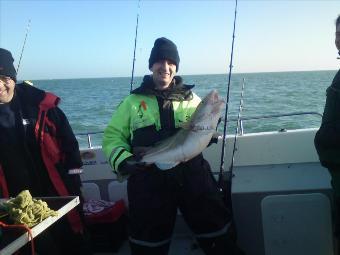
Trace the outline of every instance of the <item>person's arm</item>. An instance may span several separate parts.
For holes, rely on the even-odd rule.
[[[66,116],[60,108],[56,107],[49,110],[47,114],[50,120],[54,121],[56,128],[56,132],[55,136],[59,144],[59,146],[62,156],[62,161],[57,164],[56,166],[62,178],[64,183],[68,190],[71,195],[76,195],[80,197],[81,203],[83,200],[81,190],[81,182],[79,174],[82,172],[82,165],[83,165],[80,154],[78,142],[74,134]]]
[[[335,148],[340,148],[340,90],[333,86],[330,86],[327,90],[327,96],[321,126],[316,135],[315,139],[315,143],[316,147]]]
[[[110,165],[114,171],[119,177],[119,168],[122,162],[126,159],[132,156],[130,142],[130,119],[131,105],[128,100],[125,99],[118,107],[114,113],[108,125],[104,131],[102,146],[103,151],[107,158]]]
[[[63,161],[63,168],[68,171],[81,168],[83,164],[80,156],[79,145],[67,118],[63,111],[57,107],[56,108],[50,109],[48,113],[49,118],[55,120],[55,124],[57,129],[56,132],[56,137],[60,143],[60,148],[63,155],[64,156]]]

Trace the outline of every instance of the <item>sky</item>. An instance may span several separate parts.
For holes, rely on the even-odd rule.
[[[134,76],[149,74],[148,63],[150,52],[155,40],[160,37],[167,37],[177,45],[180,57],[178,75],[203,74],[221,74],[228,73],[231,53],[235,0],[215,1],[163,0],[111,0],[101,1],[79,0],[75,1],[59,0],[20,1],[16,0],[0,0],[0,47],[11,51],[17,68],[27,32],[27,38],[18,74],[18,79],[55,79],[117,77],[131,77],[132,72],[137,14],[139,19]],[[340,0],[282,0],[238,0],[232,73],[322,70],[337,70],[340,62],[334,43],[335,33],[335,19],[340,13]],[[31,19],[29,31],[26,29]]]

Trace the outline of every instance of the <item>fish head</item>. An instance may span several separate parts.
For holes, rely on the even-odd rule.
[[[191,121],[191,125],[194,126],[201,126],[210,127],[213,129],[217,128],[216,127],[221,114],[221,110],[224,104],[224,100],[219,97],[218,91],[214,89],[203,98],[192,117]]]
[[[215,89],[214,89],[202,100],[206,102],[202,102],[208,106],[207,108],[210,110],[210,113],[216,115],[216,114],[220,114],[221,109],[224,104],[224,100],[220,98],[217,90]]]
[[[214,89],[205,96],[202,100],[200,105],[197,110],[200,111],[201,111],[205,114],[221,115],[220,114],[221,110],[224,103],[224,100],[220,98],[217,90],[215,89]]]

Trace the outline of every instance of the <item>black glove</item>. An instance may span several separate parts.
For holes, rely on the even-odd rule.
[[[217,136],[213,136],[210,141],[208,145],[207,146],[208,148],[211,144],[215,143],[216,145],[218,142],[218,137]],[[216,132],[218,130],[218,126],[221,122],[222,120],[221,116],[218,120],[218,122],[216,128]]]
[[[128,176],[133,174],[139,171],[143,168],[144,164],[137,161],[135,156],[131,156],[125,159],[119,164],[118,169],[119,174],[120,174],[123,176]]]
[[[212,137],[208,145],[207,146],[208,148],[211,144],[215,143],[216,145],[218,142],[218,137]]]

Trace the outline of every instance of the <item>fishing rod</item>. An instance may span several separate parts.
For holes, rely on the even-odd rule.
[[[227,132],[228,114],[229,98],[230,92],[231,76],[233,64],[233,53],[234,49],[235,31],[236,26],[237,10],[237,0],[235,0],[235,5],[234,20],[233,27],[232,44],[230,60],[229,69],[228,80],[226,105],[224,121],[224,129],[222,142],[222,146],[221,159],[219,176],[218,181],[220,189],[226,197],[226,200],[228,196],[227,193],[230,190],[231,186],[231,180],[232,176],[230,175],[230,171],[228,176],[224,174],[225,148],[226,134]],[[230,185],[228,186],[230,187],[226,187],[226,184]]]
[[[21,61],[23,54],[27,38],[30,26],[31,20],[29,19],[26,31],[26,33],[23,45],[20,56],[16,72],[18,73],[16,74],[18,74],[20,66]]]
[[[232,158],[229,170],[230,174],[230,176],[233,176],[234,158],[236,150],[236,147],[237,139],[239,132],[241,126],[241,130],[242,128],[241,115],[243,108],[243,98],[245,82],[245,78],[243,78],[242,86],[241,91],[240,101],[239,106],[239,110],[237,120],[237,126],[235,132],[234,141],[233,145]],[[230,184],[230,191],[231,189],[232,181]]]
[[[134,46],[133,62],[132,71],[130,86],[130,93],[132,90],[134,79],[134,75],[135,59],[136,61],[135,56],[137,41],[138,30],[139,14],[140,4],[140,0],[138,2],[137,18],[136,23],[135,35]]]
[[[236,146],[237,142],[237,138],[240,132],[240,127],[242,131],[243,129],[242,124],[241,115],[243,108],[243,98],[245,82],[245,78],[243,78],[243,82],[242,83],[240,99],[238,116],[237,117],[237,125],[235,131],[232,154],[231,163],[229,168],[228,177],[229,179],[223,181],[227,181],[224,183],[223,190],[223,194],[225,198],[225,202],[226,202],[228,207],[230,211],[232,215],[232,204],[231,197],[232,183],[231,178],[234,176],[233,171],[234,164],[235,158],[235,153],[237,149]]]

